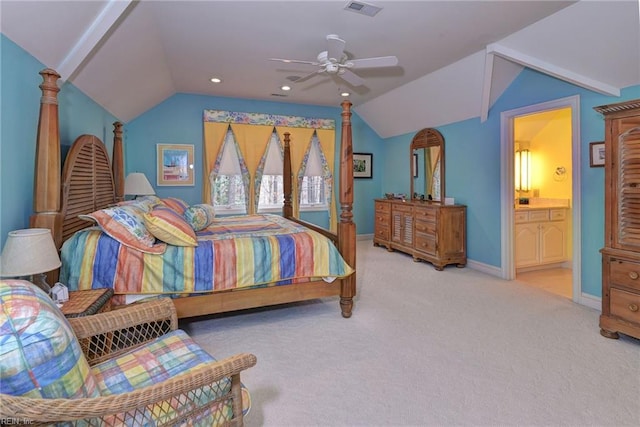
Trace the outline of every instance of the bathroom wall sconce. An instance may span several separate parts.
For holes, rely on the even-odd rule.
[[[530,152],[527,148],[522,150],[516,151],[515,156],[515,187],[516,191],[530,191],[531,187],[530,167],[531,159]]]

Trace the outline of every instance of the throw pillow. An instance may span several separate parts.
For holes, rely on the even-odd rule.
[[[72,329],[65,317],[48,295],[36,286],[24,280],[1,280],[0,285],[0,379],[3,393],[34,398],[77,398],[96,397],[100,395],[95,379]]]
[[[215,211],[213,206],[208,204],[197,204],[189,207],[185,212],[184,216],[186,221],[190,224],[194,231],[198,231],[202,230],[212,224],[215,219]]]
[[[144,214],[144,223],[147,230],[158,239],[169,244],[176,246],[189,246],[194,247],[198,245],[195,233],[192,227],[187,223],[183,217],[171,208],[164,206],[158,206],[150,212]]]
[[[124,245],[143,252],[155,254],[162,254],[166,249],[166,244],[155,244],[155,237],[145,228],[143,216],[144,212],[135,206],[125,205],[99,210],[87,215],[78,215],[82,219],[95,221],[105,233],[120,243]]]

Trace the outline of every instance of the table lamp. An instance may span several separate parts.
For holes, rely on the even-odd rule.
[[[45,273],[57,269],[62,265],[50,230],[45,228],[32,228],[10,231],[1,255],[0,263],[0,277],[19,277],[32,276],[31,281],[47,293],[51,295],[51,288],[46,281]]]
[[[124,195],[131,195],[135,198],[139,196],[151,195],[155,195],[155,192],[144,173],[135,172],[137,173],[130,173],[125,180]]]

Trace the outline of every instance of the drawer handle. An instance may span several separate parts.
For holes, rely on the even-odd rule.
[[[639,308],[639,306],[637,304],[631,303],[628,307],[631,312],[638,312]]]
[[[631,279],[634,280],[638,279],[639,275],[637,272],[633,271],[632,272],[628,272],[630,273],[628,274]]]

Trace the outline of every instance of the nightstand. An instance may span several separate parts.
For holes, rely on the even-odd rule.
[[[114,293],[112,288],[106,288],[102,289],[96,289],[76,291],[69,292],[69,300],[64,303],[61,309],[66,318],[75,318],[93,315],[111,310],[111,299]],[[100,336],[94,336],[91,338],[84,338],[79,340],[80,345],[87,359],[91,361],[105,356],[109,354],[111,350],[113,339],[112,333],[107,333]]]
[[[108,311],[111,309],[111,299],[113,295],[113,289],[108,288],[96,289],[76,291],[69,292],[69,300],[62,305],[61,312],[68,318],[82,317]]]

